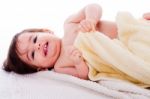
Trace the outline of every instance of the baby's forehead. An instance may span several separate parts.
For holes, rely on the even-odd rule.
[[[31,37],[32,33],[24,33],[20,35],[19,35],[17,39],[16,47],[19,53],[24,53],[26,50],[28,46],[30,37]]]
[[[32,35],[33,35],[33,33],[25,32],[27,33],[23,33],[18,36],[18,41],[21,41],[28,38]]]

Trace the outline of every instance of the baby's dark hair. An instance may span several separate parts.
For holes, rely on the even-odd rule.
[[[23,33],[28,33],[26,32],[31,33],[40,32],[44,32],[48,31],[46,32],[50,31],[46,29],[25,29],[27,30],[23,30],[22,32],[16,34],[13,38],[10,45],[8,52],[7,58],[4,62],[3,65],[3,69],[8,72],[11,72],[12,71],[19,74],[24,74],[33,73],[37,72],[37,68],[34,67],[36,66],[30,65],[21,60],[17,53],[16,49],[16,45],[19,34],[20,35]]]

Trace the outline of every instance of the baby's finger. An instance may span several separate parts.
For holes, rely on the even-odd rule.
[[[82,30],[83,28],[86,33],[87,31],[88,33],[89,29],[86,25],[87,24],[81,24],[82,28]]]
[[[95,26],[92,22],[90,25],[91,25],[91,30],[92,32],[96,31]]]
[[[84,25],[85,23],[85,26],[89,29],[87,30],[91,29],[91,23],[89,21],[85,21]]]
[[[76,55],[81,55],[81,52],[76,49],[77,50],[74,50],[73,54]]]
[[[79,24],[79,31],[81,32],[85,32],[84,28],[80,25],[82,24]]]
[[[92,30],[93,32],[96,31],[94,23],[92,26]]]
[[[87,31],[83,28],[80,28],[79,31],[84,33],[85,32]]]

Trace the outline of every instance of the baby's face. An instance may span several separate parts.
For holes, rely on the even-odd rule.
[[[33,65],[37,67],[41,67],[45,68],[50,67],[55,63],[58,57],[60,52],[61,40],[52,33],[48,33],[38,32],[36,33],[25,33],[21,34],[18,38],[16,48],[17,46],[17,52],[20,58],[25,62],[31,65]]]

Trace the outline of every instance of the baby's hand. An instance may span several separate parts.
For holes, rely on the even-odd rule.
[[[91,20],[90,20],[84,19],[86,20],[82,20],[79,25],[79,30],[82,32],[88,32],[95,31],[95,23]]]
[[[72,60],[75,65],[77,65],[81,63],[83,60],[84,62],[82,55],[82,54],[77,48],[73,47],[71,48],[70,49],[70,59]]]

